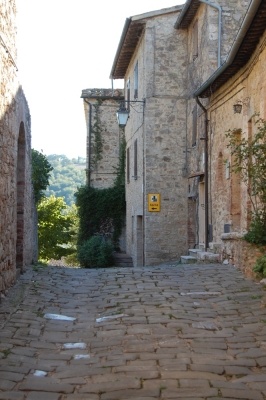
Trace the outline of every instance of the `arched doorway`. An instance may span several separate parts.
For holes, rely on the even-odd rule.
[[[17,270],[23,271],[24,267],[24,213],[25,191],[25,152],[26,148],[25,137],[25,131],[24,124],[25,123],[21,122],[19,132],[18,142],[17,163],[17,229],[16,252],[16,264]]]

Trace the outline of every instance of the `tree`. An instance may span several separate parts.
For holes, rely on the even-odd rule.
[[[38,204],[37,208],[38,214],[38,229],[39,251],[40,260],[41,259],[46,261],[50,259],[61,259],[61,257],[66,256],[74,252],[72,245],[71,247],[71,242],[74,231],[73,226],[75,222],[72,218],[73,210],[66,205],[63,198],[52,196],[48,197],[42,198]]]
[[[53,195],[57,197],[64,197],[64,200],[69,206],[75,203],[75,197],[74,195],[77,190],[77,188],[84,185],[86,180],[86,175],[85,171],[86,165],[86,160],[80,157],[77,159],[69,159],[64,155],[58,155],[54,154],[52,155],[48,155],[47,158],[49,162],[52,166],[53,170],[49,179],[49,186],[44,194],[47,196]]]
[[[36,150],[32,149],[32,180],[35,200],[37,204],[44,196],[44,192],[49,185],[50,172],[54,169],[48,161],[45,155],[41,153]]]

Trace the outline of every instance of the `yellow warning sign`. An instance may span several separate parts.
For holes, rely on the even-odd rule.
[[[151,212],[159,212],[160,210],[161,205],[160,200],[160,194],[156,193],[157,194],[151,193],[153,194],[148,194],[148,211]]]

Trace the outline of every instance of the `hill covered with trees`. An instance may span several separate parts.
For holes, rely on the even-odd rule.
[[[53,168],[54,169],[50,172],[49,185],[44,195],[48,196],[63,197],[66,204],[70,206],[75,203],[75,198],[74,194],[77,190],[78,187],[85,185],[86,181],[86,159],[81,157],[75,158],[70,159],[64,155],[58,155],[54,154],[52,155],[48,155],[47,159]]]

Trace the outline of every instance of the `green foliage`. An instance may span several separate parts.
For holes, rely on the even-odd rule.
[[[229,147],[234,160],[231,166],[232,173],[239,173],[243,181],[247,186],[248,193],[252,206],[252,218],[248,233],[245,235],[245,239],[249,242],[257,244],[266,244],[266,160],[266,121],[258,117],[258,113],[254,115],[255,121],[256,131],[252,137],[247,139],[243,138],[239,141],[238,135],[236,135],[237,130],[230,130],[226,133],[226,137],[229,139],[229,143],[227,147]]]
[[[125,196],[125,143],[124,132],[122,132],[120,143],[120,154],[116,173],[117,175],[113,187],[103,189],[99,189],[87,186],[83,186],[79,188],[76,194],[76,203],[78,210],[79,221],[80,221],[78,240],[78,246],[80,246],[90,238],[96,235],[111,239],[115,247],[118,245],[118,241],[121,234],[124,223],[126,209]]]
[[[257,260],[253,270],[258,274],[264,276],[262,277],[266,277],[266,255],[260,256]]]
[[[265,216],[261,211],[261,214],[258,210],[257,213],[254,213],[248,232],[245,234],[244,239],[250,243],[256,244],[259,245],[266,245],[266,220]]]
[[[80,223],[78,242],[80,244],[95,234],[104,235],[112,233],[112,237],[115,244],[117,242],[121,233],[124,222],[125,210],[125,190],[124,186],[115,186],[110,188],[102,189],[93,188],[88,186],[83,186],[78,191],[76,195],[77,201],[76,201]]]
[[[75,193],[78,187],[83,186],[86,180],[86,174],[85,170],[86,166],[86,160],[80,157],[77,159],[70,159],[63,155],[58,155],[54,154],[52,155],[48,155],[47,158],[53,169],[49,180],[50,184],[45,193],[48,197],[52,195],[59,197],[63,197],[67,205],[70,206],[75,203]]]
[[[72,243],[74,230],[73,229],[73,217],[72,210],[70,211],[63,199],[52,196],[48,198],[43,198],[39,203],[37,208],[38,214],[38,230],[39,252],[39,256],[41,260],[58,259],[69,254],[73,253],[73,248]]]
[[[53,169],[46,156],[36,150],[32,149],[32,180],[35,200],[37,204],[45,195],[44,192],[49,185],[49,179],[51,175],[50,173]]]
[[[80,265],[87,268],[104,267],[109,267],[113,265],[113,246],[111,241],[106,241],[100,236],[93,236],[88,240],[84,241],[78,250],[78,258]]]
[[[92,134],[94,137],[92,152],[93,153],[92,162],[93,166],[97,169],[97,164],[102,158],[103,143],[102,136],[103,127],[101,126],[100,113],[99,109],[102,102],[101,100],[98,100],[97,104],[94,105],[95,112],[94,117],[94,122],[92,126]]]

